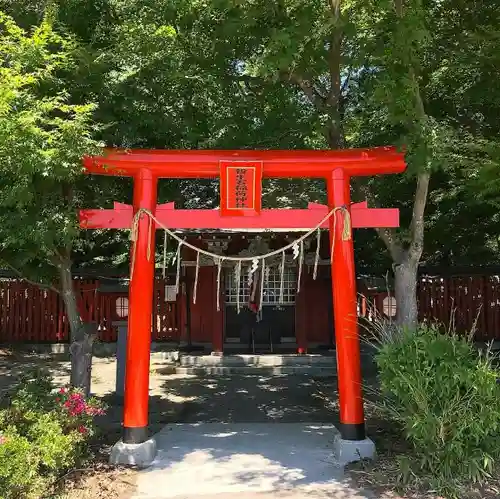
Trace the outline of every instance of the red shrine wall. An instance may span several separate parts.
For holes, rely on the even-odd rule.
[[[312,270],[304,274],[302,278],[301,291],[297,294],[296,303],[296,330],[300,335],[302,330],[309,343],[318,343],[327,344],[332,333],[332,307],[330,266],[322,266],[318,268],[318,275],[316,280],[313,279]]]
[[[193,303],[193,288],[195,276],[195,267],[186,267],[184,293],[181,299],[185,304],[179,308],[186,310],[186,319],[181,320],[181,336],[187,339],[186,326],[191,330],[191,343],[211,344],[213,349],[218,350],[223,345],[225,301],[223,283],[221,283],[220,312],[217,311],[217,286],[216,281],[217,267],[200,267],[199,271],[197,297],[196,303]],[[302,277],[301,291],[296,295],[296,304],[289,312],[295,314],[295,334],[298,344],[328,344],[332,334],[332,317],[330,267],[321,265],[318,270],[318,275],[315,281],[312,276],[312,268],[309,273],[306,266]]]
[[[220,311],[217,311],[217,287],[216,283],[217,267],[199,267],[198,286],[196,303],[193,303],[193,290],[195,279],[195,267],[187,267],[185,277],[187,296],[183,297],[190,300],[186,307],[190,313],[190,318],[187,322],[190,329],[192,343],[214,343],[222,340],[223,324],[224,295],[222,295],[220,301]]]

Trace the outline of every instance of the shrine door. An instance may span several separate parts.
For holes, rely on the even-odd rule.
[[[268,271],[268,275],[264,283],[262,310],[258,314],[249,309],[250,290],[247,273],[242,273],[239,289],[237,291],[234,269],[227,269],[225,276],[225,343],[228,348],[238,346],[244,350],[253,351],[254,347],[256,353],[269,352],[280,346],[284,348],[287,343],[294,348],[296,344],[295,331],[295,310],[297,271],[296,266],[286,266],[283,281],[283,298],[280,304],[280,291],[281,279],[279,266],[271,266]],[[237,292],[239,291],[240,307],[240,314],[237,309]]]

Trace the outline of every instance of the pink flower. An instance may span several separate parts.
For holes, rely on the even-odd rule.
[[[88,429],[84,426],[80,426],[79,428],[78,426],[78,432],[82,434],[84,434],[88,433]]]
[[[59,391],[60,394],[65,394],[67,391],[67,389],[63,387],[63,389],[62,387]]]
[[[7,442],[7,438],[2,435],[0,435],[0,445],[5,444]]]

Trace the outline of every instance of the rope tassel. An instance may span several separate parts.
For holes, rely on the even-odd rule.
[[[178,245],[176,255],[175,257],[176,261],[176,275],[175,288],[176,296],[178,296],[180,289],[180,284],[181,262],[181,251],[182,243],[181,241]]]
[[[281,264],[280,269],[280,289],[279,302],[281,306],[284,302],[284,288],[285,268],[285,260],[286,256],[284,251],[283,251]]]
[[[335,210],[342,214],[343,218],[343,227],[341,237],[342,241],[349,241],[352,237],[352,229],[351,218],[349,210],[344,206]],[[333,262],[336,236],[337,219],[335,211],[333,214],[333,235],[330,256],[330,262]]]
[[[195,279],[193,289],[193,304],[196,304],[199,275],[200,261],[200,255],[201,254],[197,253],[196,262],[195,275]]]
[[[144,213],[148,216],[148,239],[146,256],[148,261],[150,260],[151,256],[151,239],[154,221],[154,217],[150,214],[149,210],[139,209],[134,216],[132,222],[130,234],[130,239],[133,244],[133,250],[131,258],[131,276],[134,270],[136,257],[139,228],[140,219]]]
[[[349,211],[346,207],[342,207],[340,211],[343,213],[344,222],[342,236],[342,240],[346,241],[351,239],[352,237],[352,231],[351,216]]]

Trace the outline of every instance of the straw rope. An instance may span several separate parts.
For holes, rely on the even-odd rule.
[[[143,208],[139,209],[133,217],[130,238],[133,242],[137,241],[139,225],[142,215],[146,215],[148,219],[148,243],[146,255],[149,262],[151,258],[152,248],[152,238],[153,224],[155,223],[164,230],[163,274],[165,277],[166,255],[166,246],[168,236],[177,241],[178,245],[175,258],[177,274],[175,284],[176,296],[179,292],[180,284],[181,256],[181,247],[185,246],[196,252],[196,262],[195,279],[193,293],[193,303],[196,303],[200,260],[200,256],[204,255],[212,259],[218,265],[217,276],[217,310],[220,311],[220,285],[221,269],[223,261],[236,262],[235,277],[237,293],[237,310],[239,314],[241,308],[240,297],[240,289],[242,266],[242,262],[251,262],[249,273],[249,280],[256,284],[254,275],[259,266],[259,262],[262,261],[262,266],[260,280],[260,296],[259,311],[262,306],[264,284],[266,269],[265,260],[281,254],[282,258],[280,268],[280,292],[279,301],[283,304],[284,296],[284,280],[285,252],[292,249],[294,260],[299,258],[299,266],[297,292],[299,292],[304,256],[304,241],[315,232],[317,232],[317,238],[313,275],[316,280],[320,254],[320,227],[333,215],[333,227],[334,235],[331,247],[330,259],[333,260],[337,219],[337,211],[343,215],[343,228],[341,237],[344,241],[352,239],[350,213],[345,206],[332,208],[324,218],[313,228],[291,243],[279,249],[260,255],[245,257],[221,256],[190,244],[165,226],[156,218],[150,210]],[[131,273],[133,273],[136,257],[137,245],[134,244],[131,261]],[[255,296],[256,285],[252,291]]]
[[[344,224],[342,235],[342,240],[351,240],[351,229],[350,216],[349,212],[345,206],[341,206],[334,208],[313,228],[291,243],[281,248],[262,255],[243,257],[239,257],[225,256],[223,260],[237,262],[250,262],[254,260],[258,260],[267,259],[280,254],[291,249],[295,244],[299,244],[304,241],[315,232],[336,212],[343,212]],[[132,231],[131,240],[136,242],[138,227],[138,222],[143,214],[146,214],[150,219],[148,231],[150,235],[153,221],[166,232],[173,239],[177,241],[179,245],[187,247],[200,254],[216,260],[221,256],[200,248],[189,243],[180,237],[161,223],[148,209],[140,208],[135,215],[132,224]],[[151,251],[151,237],[149,239],[147,254],[148,261],[150,259]],[[334,227],[336,224],[336,216],[334,219]],[[332,246],[332,255],[333,253],[333,244]]]

